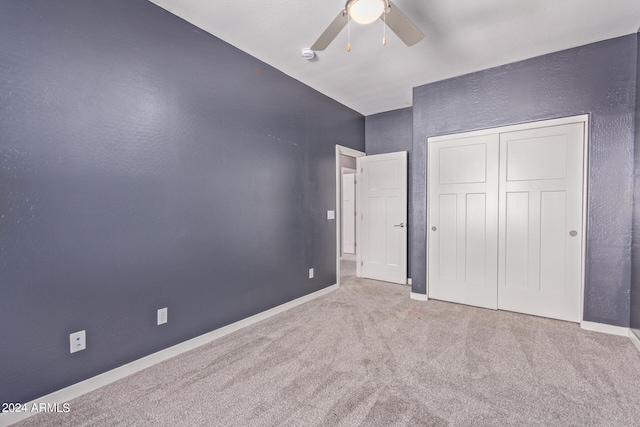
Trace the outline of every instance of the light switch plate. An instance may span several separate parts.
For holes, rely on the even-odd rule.
[[[158,309],[157,314],[157,325],[161,325],[167,323],[168,321],[168,308],[164,308]]]

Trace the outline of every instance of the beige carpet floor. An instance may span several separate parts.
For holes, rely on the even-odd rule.
[[[627,338],[584,331],[575,324],[500,311],[492,311],[437,301],[421,302],[409,299],[409,287],[347,277],[339,290],[70,401],[71,413],[40,414],[23,421],[20,426],[400,426],[640,426],[640,354]],[[353,261],[346,261],[343,270],[347,276],[353,273]]]

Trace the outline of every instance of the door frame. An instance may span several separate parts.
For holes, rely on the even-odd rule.
[[[355,187],[355,182],[356,169],[345,167],[341,167],[341,177],[342,182],[340,187],[341,195],[342,196],[344,191],[344,176],[354,174],[354,187]],[[343,228],[343,216],[342,208],[343,210],[342,201],[343,197],[341,196],[340,215],[340,224],[336,225],[339,226],[341,235],[339,247],[340,249],[339,256],[343,256],[344,254],[342,235],[344,231]],[[354,213],[356,209],[355,188],[354,189]],[[354,246],[355,244],[355,216],[354,218]]]
[[[426,184],[426,218],[425,229],[427,229],[429,224],[429,209],[428,207],[430,198],[429,183],[429,143],[434,142],[440,142],[454,139],[525,130],[576,123],[583,123],[584,127],[584,137],[582,189],[582,234],[580,280],[580,322],[584,321],[584,300],[585,278],[587,236],[588,198],[588,169],[589,149],[590,131],[589,124],[590,114],[582,114],[584,115],[571,116],[497,127],[467,132],[429,137],[425,139],[427,156],[426,161],[426,172],[425,176]],[[426,298],[428,301],[429,295],[429,286],[428,269],[429,255],[428,244],[429,234],[427,231],[426,236],[426,275],[425,279],[426,287]]]
[[[335,165],[336,199],[336,284],[340,287],[340,265],[341,243],[342,235],[340,226],[338,223],[342,217],[342,194],[341,189],[342,173],[340,161],[340,156],[343,155],[356,158],[366,156],[366,153],[336,144],[335,155]],[[361,275],[360,274],[359,266],[357,266],[357,276]],[[356,198],[357,196],[357,182],[356,184]],[[359,252],[356,246],[356,254]]]

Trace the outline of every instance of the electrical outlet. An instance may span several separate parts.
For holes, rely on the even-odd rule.
[[[333,210],[328,210],[327,213],[327,218],[328,220],[332,220],[335,219],[335,211]]]
[[[87,331],[83,330],[70,334],[70,353],[74,353],[86,349],[86,332]]]
[[[168,322],[168,308],[164,308],[158,309],[157,314],[157,325],[159,325],[164,324]]]
[[[309,279],[315,278],[314,277],[314,270],[315,269],[311,268],[309,270]]]

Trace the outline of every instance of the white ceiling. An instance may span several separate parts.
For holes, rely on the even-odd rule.
[[[426,37],[413,47],[408,47],[387,29],[387,46],[382,46],[383,23],[379,20],[367,26],[351,23],[351,52],[346,52],[347,32],[346,27],[325,51],[318,52],[315,60],[309,61],[301,58],[301,48],[310,47],[344,7],[346,0],[150,0],[178,16],[364,115],[369,115],[412,105],[412,88],[428,83],[544,54],[636,32],[640,26],[640,0],[394,0],[395,4],[419,27]]]

